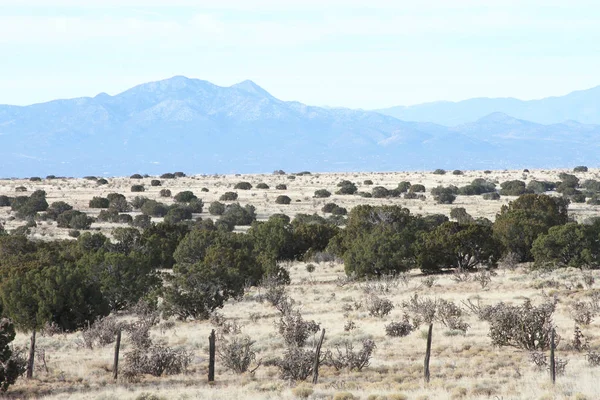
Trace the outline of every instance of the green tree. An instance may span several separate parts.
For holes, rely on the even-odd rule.
[[[166,315],[174,315],[181,319],[193,318],[198,319],[205,319],[216,309],[221,307],[228,298],[242,296],[245,283],[255,284],[259,282],[263,274],[263,270],[255,258],[251,240],[244,235],[218,231],[198,230],[193,230],[182,240],[174,255],[177,262],[173,270],[173,274],[167,277],[168,283],[164,290],[164,310]]]
[[[23,366],[13,358],[13,352],[10,346],[16,335],[14,324],[8,318],[2,318],[0,321],[0,392],[6,392],[9,386],[15,383],[18,377],[25,372]]]
[[[143,247],[145,252],[150,258],[149,262],[154,268],[161,269],[165,269],[172,268],[175,262],[173,255],[180,242],[185,236],[189,232],[189,228],[183,224],[171,224],[163,222],[157,224],[153,224],[143,231],[140,242]]]
[[[500,247],[493,235],[492,227],[478,224],[462,224],[455,222],[446,222],[430,232],[423,234],[417,244],[417,264],[422,271],[426,273],[438,272],[443,269],[454,268],[465,270],[471,270],[479,266],[495,267],[501,255]]]
[[[499,192],[500,195],[505,196],[519,196],[528,193],[525,182],[518,180],[512,180],[501,183],[501,189]]]
[[[600,229],[600,224],[596,223],[592,225],[581,225],[573,222],[563,225],[559,225],[551,227],[546,234],[539,235],[533,243],[531,252],[535,261],[535,265],[539,267],[543,267],[547,265],[552,265],[562,267],[572,267],[581,268],[585,267],[598,268],[600,259],[600,245],[598,244]]]
[[[110,204],[109,200],[106,198],[95,196],[89,202],[89,208],[109,208]]]
[[[539,235],[547,233],[551,226],[562,225],[568,222],[568,199],[535,194],[526,194],[511,202],[507,205],[503,205],[495,220],[493,228],[496,236],[504,247],[505,251],[517,254],[521,262],[532,261],[531,246]]]
[[[225,211],[225,205],[219,201],[215,201],[210,204],[209,209],[209,213],[212,215],[222,215]]]
[[[331,196],[331,192],[325,189],[319,189],[314,192],[314,196],[312,197],[319,198],[327,198]]]
[[[177,202],[184,202],[186,203],[191,201],[197,199],[197,195],[196,197],[193,192],[189,191],[183,191],[178,193],[174,196],[174,200]]]

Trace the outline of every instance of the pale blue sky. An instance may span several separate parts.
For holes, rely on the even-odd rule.
[[[541,98],[600,85],[600,0],[368,0],[20,0],[0,0],[0,104],[27,104],[61,98],[92,96],[102,91],[115,94],[139,83],[180,75],[207,80],[225,87],[250,78],[279,98],[317,105],[375,108],[440,100],[459,100],[476,96],[496,97]]]

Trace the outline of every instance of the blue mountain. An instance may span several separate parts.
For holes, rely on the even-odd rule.
[[[513,98],[477,98],[456,102],[434,102],[411,106],[399,106],[378,110],[380,113],[404,120],[436,123],[447,126],[455,126],[475,121],[495,112],[505,113],[513,117],[542,124],[556,124],[571,120],[586,124],[600,124],[600,86],[586,90],[576,91],[564,96],[549,97],[537,100],[524,101]]]
[[[551,125],[542,125],[516,119],[503,114],[493,114],[474,122],[451,128],[428,122],[408,122],[375,112],[340,108],[323,108],[279,100],[253,82],[245,81],[230,87],[221,87],[206,81],[178,76],[165,80],[143,84],[113,96],[102,93],[94,97],[59,100],[27,106],[0,105],[0,177],[46,176],[50,174],[68,176],[101,175],[127,175],[135,172],[153,174],[177,170],[193,173],[247,173],[270,172],[277,169],[322,171],[389,170],[409,170],[443,168],[506,168],[567,166],[595,161],[600,127],[573,122]]]

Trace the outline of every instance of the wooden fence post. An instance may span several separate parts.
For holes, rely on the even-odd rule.
[[[432,337],[433,323],[430,323],[429,326],[426,351],[424,362],[424,379],[426,384],[429,383],[430,379],[430,368],[429,370],[430,356],[431,351]]]
[[[552,383],[555,384],[556,379],[556,375],[555,354],[555,331],[553,328],[551,332],[550,354],[550,371]]]
[[[213,329],[209,337],[209,358],[208,381],[210,382],[214,382],[215,368],[215,353],[216,349],[215,342],[216,338],[215,337],[215,330]]]
[[[117,381],[118,375],[118,369],[119,355],[121,339],[121,330],[119,329],[116,336],[115,350],[114,353],[113,374],[113,379]]]
[[[34,362],[35,353],[36,335],[36,330],[34,329],[32,333],[30,344],[29,355],[28,363],[27,368],[26,378],[29,379],[33,378]]]
[[[316,348],[315,357],[313,367],[313,384],[317,384],[318,380],[318,372],[320,360],[320,355],[322,344],[324,340],[325,333],[325,329],[322,329],[322,334]]]

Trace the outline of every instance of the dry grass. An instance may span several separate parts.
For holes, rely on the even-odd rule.
[[[493,348],[487,336],[488,325],[471,315],[466,318],[471,327],[465,335],[451,331],[436,323],[434,327],[430,385],[424,386],[422,376],[422,362],[425,345],[425,326],[402,338],[391,338],[385,335],[385,324],[402,318],[401,302],[414,294],[457,301],[477,297],[484,305],[502,301],[519,304],[526,297],[537,303],[547,298],[549,294],[531,284],[540,277],[520,269],[513,271],[500,271],[488,289],[482,290],[476,282],[456,283],[449,277],[443,277],[431,288],[422,287],[417,271],[412,272],[408,287],[400,285],[385,296],[397,306],[388,317],[370,317],[364,309],[345,311],[343,305],[364,302],[365,293],[358,282],[339,287],[333,281],[344,272],[341,264],[319,263],[309,283],[304,263],[295,263],[289,267],[293,284],[287,289],[299,306],[306,320],[314,319],[328,330],[323,348],[331,349],[349,339],[358,345],[362,339],[371,338],[378,344],[371,365],[360,372],[337,371],[329,367],[322,367],[319,384],[315,385],[310,398],[334,398],[336,393],[349,392],[357,398],[366,399],[372,395],[404,395],[409,399],[427,398],[432,399],[537,399],[547,395],[554,399],[574,399],[578,393],[590,399],[600,398],[600,388],[596,383],[597,370],[587,365],[585,354],[570,350],[568,346],[574,326],[569,313],[568,303],[572,290],[558,288],[555,293],[560,300],[556,315],[557,333],[564,338],[558,348],[558,356],[569,361],[565,376],[559,377],[557,385],[552,388],[547,371],[538,371],[530,362],[527,352],[510,348]],[[34,382],[21,381],[10,390],[19,397],[58,399],[142,399],[148,393],[167,399],[292,399],[304,391],[294,389],[299,385],[279,380],[276,366],[260,367],[255,373],[238,376],[227,371],[217,362],[217,384],[207,384],[208,335],[213,327],[209,321],[177,323],[163,333],[156,327],[152,333],[154,339],[163,340],[174,346],[183,346],[195,355],[188,374],[158,378],[146,377],[139,383],[113,382],[111,378],[112,346],[89,350],[79,346],[80,333],[39,338],[39,347],[46,349],[48,372],[38,368]],[[233,320],[242,325],[242,332],[255,339],[259,359],[267,360],[280,357],[284,350],[284,345],[274,326],[278,313],[271,305],[255,301],[259,289],[251,289],[240,302],[230,302],[219,312],[228,320]],[[582,330],[593,348],[600,346],[597,320]],[[578,279],[580,271],[568,270],[549,274],[545,279]],[[343,328],[348,319],[354,321],[357,327],[347,333]],[[17,344],[25,344],[27,336],[19,334]],[[122,352],[126,353],[130,345],[125,339]],[[582,289],[578,293],[584,297],[587,291]]]
[[[365,338],[373,339],[377,346],[371,364],[361,372],[336,371],[329,367],[322,367],[318,385],[285,382],[279,379],[276,366],[261,366],[254,374],[234,375],[217,363],[216,384],[207,384],[208,336],[213,327],[209,321],[177,322],[166,330],[152,329],[152,338],[191,350],[194,356],[188,374],[157,378],[145,377],[138,383],[113,382],[111,373],[113,349],[111,345],[90,350],[81,346],[81,333],[38,338],[38,347],[45,349],[48,373],[39,364],[32,382],[21,380],[9,390],[12,398],[93,399],[292,399],[300,398],[325,399],[359,398],[364,399],[600,399],[599,370],[588,366],[584,354],[568,349],[574,326],[569,307],[575,301],[586,298],[592,289],[578,287],[584,276],[580,271],[570,269],[548,273],[530,272],[522,266],[514,271],[500,270],[485,290],[475,281],[457,283],[449,276],[441,276],[431,288],[424,286],[418,271],[411,271],[407,287],[400,283],[388,293],[380,295],[391,300],[396,307],[384,318],[370,317],[364,306],[365,294],[360,283],[336,286],[336,279],[344,275],[342,264],[317,262],[315,272],[307,272],[305,263],[289,263],[292,282],[288,290],[306,320],[315,320],[328,330],[323,349],[331,349],[349,339],[358,345]],[[471,215],[492,218],[509,197],[496,201],[483,201],[480,196],[459,197],[454,205],[436,205],[429,195],[426,201],[397,199],[366,199],[355,196],[333,196],[328,199],[312,199],[313,191],[324,188],[334,192],[337,181],[348,179],[361,184],[366,179],[372,179],[375,184],[393,188],[402,180],[424,184],[428,190],[440,184],[461,186],[478,177],[488,177],[499,182],[523,177],[521,171],[495,172],[487,176],[478,171],[468,171],[462,176],[419,173],[343,174],[315,174],[290,180],[285,176],[261,175],[229,176],[199,176],[163,181],[163,187],[150,187],[150,178],[142,180],[148,190],[144,193],[129,193],[129,187],[136,182],[125,178],[109,179],[110,185],[97,187],[94,182],[82,180],[61,180],[33,183],[26,181],[0,181],[0,194],[15,195],[14,187],[24,185],[31,191],[38,189],[47,190],[49,202],[62,200],[91,213],[86,204],[94,196],[105,196],[111,192],[120,192],[131,198],[140,195],[158,199],[159,189],[168,188],[174,193],[190,189],[208,204],[240,181],[266,182],[272,189],[239,191],[239,202],[255,204],[260,220],[278,212],[289,214],[318,212],[324,203],[332,201],[349,209],[358,204],[402,204],[415,213],[449,213],[450,207],[464,207]],[[559,357],[569,361],[565,374],[552,386],[547,372],[534,369],[526,352],[510,348],[493,348],[488,337],[488,324],[471,315],[466,318],[471,327],[464,336],[438,324],[434,326],[430,384],[425,387],[422,377],[425,343],[424,326],[405,337],[393,338],[385,335],[385,324],[403,319],[402,302],[414,294],[458,302],[477,297],[484,305],[500,302],[521,303],[526,297],[538,304],[554,294],[559,300],[555,320],[562,340],[557,352]],[[285,344],[276,331],[277,310],[265,302],[256,301],[260,289],[252,287],[241,301],[228,303],[220,312],[226,319],[242,325],[242,331],[256,341],[257,359],[267,360],[282,356]],[[35,237],[48,239],[67,238],[66,231],[43,223],[32,231]],[[600,348],[599,319],[581,329],[592,348]],[[595,214],[594,206],[572,204],[570,211],[579,219]],[[531,171],[529,179],[558,180],[559,171]],[[275,205],[274,198],[284,192],[294,200],[290,206]],[[598,178],[598,169],[577,176],[583,179]],[[108,234],[115,224],[93,224]],[[19,333],[15,344],[26,345],[29,337]],[[274,190],[276,183],[287,183],[288,191]],[[7,220],[8,210],[0,208],[0,221]],[[128,351],[131,344],[124,338],[122,355]],[[343,329],[349,320],[357,327],[349,331]],[[21,223],[7,221],[6,228],[11,229]],[[210,189],[208,193],[199,192],[202,187]],[[594,270],[597,282],[600,277]]]

